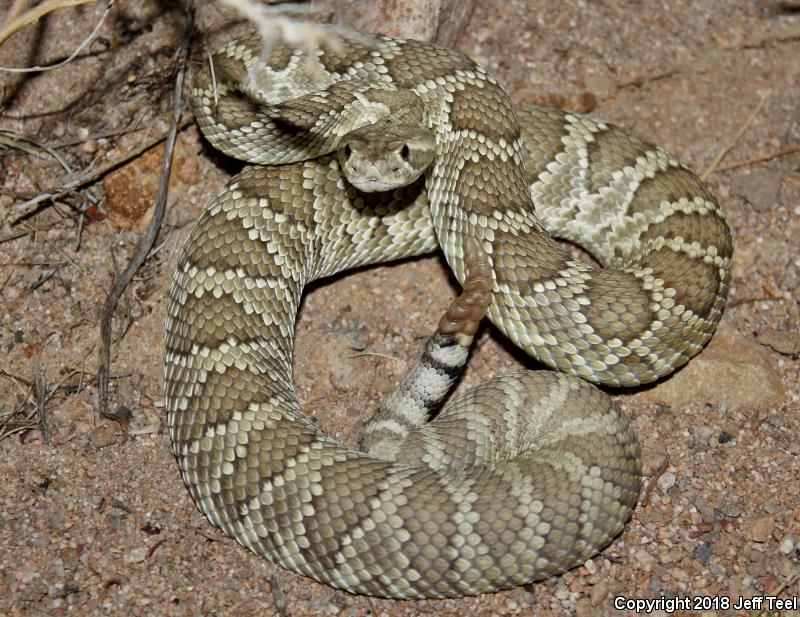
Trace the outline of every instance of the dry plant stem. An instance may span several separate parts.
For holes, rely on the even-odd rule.
[[[142,131],[145,127],[140,127],[138,128],[127,128],[123,129],[106,131],[91,134],[86,138],[76,139],[54,143],[49,147],[55,150],[62,148],[84,144],[88,139],[94,139],[96,140],[125,135]]]
[[[271,588],[276,614],[280,617],[290,617],[290,613],[288,607],[285,594],[283,590],[281,577],[274,563],[271,563],[272,571],[270,578]]]
[[[84,4],[93,3],[98,0],[48,0],[29,10],[22,15],[11,20],[4,28],[0,29],[0,45],[9,37],[25,26],[36,21],[45,15],[57,9],[74,7]],[[16,12],[12,9],[11,13]]]
[[[32,414],[29,409],[26,413],[25,408],[31,400],[34,392],[33,382],[0,368],[0,376],[9,378],[17,390],[19,395],[24,398],[22,404],[12,411],[0,413],[0,441],[12,435],[30,430],[36,427],[36,423],[33,419]]]
[[[77,262],[62,249],[48,240],[47,238],[42,238],[46,244],[48,244],[51,248],[57,252],[73,266],[77,270],[83,275],[88,277],[90,274],[81,264]],[[29,229],[32,233],[36,233],[39,230],[37,230],[23,221],[22,225]]]
[[[46,418],[46,405],[51,396],[64,386],[65,381],[77,374],[75,370],[69,371],[52,387],[48,385],[46,377],[39,362],[36,374],[32,381],[0,369],[0,376],[9,378],[16,387],[20,395],[24,397],[25,401],[20,409],[9,414],[0,415],[0,441],[11,435],[28,431],[38,426],[42,434],[43,443],[50,444],[52,434]],[[25,414],[22,419],[9,428],[13,417],[19,414],[26,404],[31,404],[30,412]],[[50,337],[44,340],[43,347]],[[21,384],[27,387],[22,389]]]
[[[31,199],[15,206],[16,213],[9,223],[12,227],[38,210],[41,203],[47,201],[54,201],[63,197],[75,190],[98,180],[119,167],[136,158],[148,150],[156,146],[169,137],[169,133],[165,135],[160,135],[146,141],[129,152],[108,162],[95,170],[82,173],[74,179],[61,186],[42,193]],[[191,119],[178,123],[177,130],[183,130],[191,124]]]
[[[649,483],[642,496],[640,503],[643,508],[649,506],[650,499],[657,482],[666,471],[670,464],[669,456],[653,474]]]
[[[0,368],[0,376],[6,377],[10,379],[14,383],[18,385],[20,383],[30,388],[32,386],[32,382],[22,377],[9,372],[4,369]]]
[[[32,155],[36,154],[40,151],[45,152],[55,159],[70,176],[74,175],[74,170],[64,158],[52,148],[29,137],[17,134],[12,131],[0,130],[0,144],[10,148],[14,148]],[[31,145],[26,147],[26,143]]]
[[[16,19],[22,12],[26,7],[28,3],[28,0],[14,0],[13,3],[8,11],[5,16],[6,21],[10,21]]]
[[[45,445],[49,445],[51,440],[51,436],[46,417],[46,404],[49,397],[47,382],[46,377],[40,367],[36,374],[35,381],[36,399],[39,424],[42,435],[42,439]]]
[[[786,588],[793,584],[800,579],[800,570],[796,570],[794,573],[784,580],[777,590],[771,595],[778,597],[786,590]],[[758,613],[755,613],[754,617],[761,617],[768,614],[770,615],[774,614],[771,611],[767,614],[767,607],[763,607]]]
[[[800,152],[800,144],[796,144],[777,151],[748,159],[746,160],[734,162],[723,166],[716,168],[713,173],[721,172],[740,168],[786,156]]]
[[[361,352],[348,356],[348,358],[354,358],[366,356],[372,356],[384,358],[396,362],[400,362],[401,359],[390,355],[376,352]]]
[[[96,0],[47,0],[41,4],[33,8],[13,21],[0,31],[0,46],[10,36],[23,27],[37,20],[48,13],[61,8],[69,8],[98,1]],[[100,19],[92,31],[64,61],[51,65],[26,68],[8,67],[0,67],[0,71],[19,73],[37,72],[55,69],[70,62],[93,40],[112,8],[115,0],[107,0],[107,7]]]
[[[717,166],[726,155],[732,150],[739,140],[752,124],[756,117],[760,112],[771,93],[770,91],[766,91],[761,97],[756,107],[734,137],[727,146],[720,150],[706,170],[699,176],[701,180],[705,181],[716,170]]]
[[[24,231],[16,232],[0,237],[0,244],[2,244],[28,235],[37,233],[48,230],[53,228],[57,224],[53,224],[45,227],[34,227],[30,225],[24,225],[27,229]],[[10,264],[3,264],[7,266]]]
[[[139,246],[137,253],[120,276],[115,281],[108,295],[101,315],[101,340],[99,350],[98,373],[98,411],[102,417],[109,417],[107,408],[108,398],[111,334],[111,327],[114,311],[123,292],[134,274],[145,261],[155,241],[165,212],[172,161],[183,106],[182,93],[189,47],[194,30],[195,8],[194,0],[189,0],[183,41],[179,53],[179,60],[173,93],[172,121],[168,134],[155,210],[151,223]]]

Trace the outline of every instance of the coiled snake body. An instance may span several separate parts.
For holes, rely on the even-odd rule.
[[[586,116],[541,108],[513,109],[506,93],[484,69],[455,52],[409,39],[344,37],[339,48],[318,53],[318,74],[309,78],[306,53],[278,45],[262,67],[258,39],[234,40],[214,56],[215,88],[207,71],[197,78],[192,100],[202,131],[216,148],[251,163],[214,197],[187,241],[175,272],[167,321],[166,388],[171,440],[190,493],[209,519],[248,548],[298,572],[352,592],[398,598],[455,597],[506,588],[559,573],[584,561],[611,541],[630,516],[640,488],[639,450],[633,430],[603,392],[566,372],[597,383],[626,386],[652,381],[686,362],[711,336],[724,308],[732,249],[729,231],[719,209],[703,184],[670,155],[622,130]],[[440,324],[418,364],[366,430],[362,452],[345,447],[323,434],[303,413],[292,386],[292,344],[296,310],[306,283],[345,269],[429,252],[441,248],[452,270],[467,287]],[[519,347],[561,372],[522,373],[493,380],[464,395],[425,425],[455,377],[486,304],[491,321]],[[422,178],[378,192],[362,192],[342,172],[354,147],[369,158],[370,139],[357,131],[388,122],[381,134],[404,162],[430,151],[432,163]],[[604,265],[600,270],[568,256],[543,229],[583,245]],[[410,116],[422,129],[418,139],[392,132],[393,118]],[[363,171],[373,190],[385,181],[371,172]]]

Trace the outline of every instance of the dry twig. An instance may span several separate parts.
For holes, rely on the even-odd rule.
[[[99,350],[98,383],[98,410],[101,416],[109,417],[107,406],[108,400],[111,334],[111,325],[115,309],[121,296],[134,274],[145,261],[155,241],[165,212],[173,154],[183,108],[182,94],[189,47],[194,30],[195,8],[194,0],[189,0],[184,37],[179,52],[179,59],[173,94],[172,118],[165,148],[164,159],[154,214],[147,232],[141,242],[137,253],[120,276],[116,278],[104,305],[101,321],[101,342]]]
[[[290,617],[288,606],[285,593],[283,590],[282,581],[280,574],[275,564],[270,561],[272,572],[270,577],[271,589],[272,594],[277,615],[280,617]]]
[[[714,173],[726,171],[752,165],[797,153],[800,153],[800,144],[797,144],[769,153],[741,161],[734,162],[717,168],[711,172]]]
[[[38,154],[39,151],[45,152],[55,159],[70,176],[74,175],[74,170],[69,164],[66,159],[52,148],[32,138],[6,130],[0,130],[0,144],[10,148],[14,148],[32,155]]]
[[[48,244],[51,248],[57,252],[77,270],[83,275],[88,277],[90,274],[86,268],[74,260],[71,256],[58,246],[51,242],[44,236],[42,238],[46,244]],[[37,231],[33,227],[24,222],[20,223],[31,231]]]
[[[48,13],[61,8],[68,8],[95,2],[98,0],[44,0],[46,1],[36,6],[17,18],[12,20],[8,25],[0,30],[0,44],[2,44],[6,39],[25,26],[36,21]],[[65,60],[52,65],[26,68],[22,67],[0,67],[0,71],[18,73],[39,72],[58,68],[72,61],[94,39],[112,8],[115,0],[107,0],[107,6],[102,16],[92,31]]]
[[[0,377],[6,377],[11,380],[21,396],[24,398],[24,402],[15,410],[8,412],[0,412],[0,441],[14,434],[26,432],[36,427],[35,413],[36,409],[36,405],[29,405],[33,390],[33,382],[24,378],[20,377],[0,368]]]
[[[51,436],[46,417],[46,406],[49,396],[47,380],[45,375],[39,366],[34,380],[36,401],[39,425],[42,435],[42,439],[45,445],[49,445],[51,440]]]
[[[159,135],[144,142],[132,150],[114,159],[91,171],[86,171],[63,185],[48,190],[25,202],[14,206],[15,213],[9,224],[13,226],[37,211],[41,204],[46,201],[54,201],[64,197],[73,191],[96,181],[164,141],[169,138],[170,132],[165,135]],[[191,121],[187,119],[179,123],[177,129],[182,130],[190,125]]]
[[[668,456],[663,463],[655,470],[646,488],[643,492],[641,502],[641,507],[648,507],[652,493],[658,481],[668,468],[671,463]]]
[[[700,179],[704,181],[715,171],[717,166],[726,155],[732,150],[739,140],[752,124],[756,117],[762,109],[771,92],[767,90],[761,97],[756,107],[728,145],[718,152],[705,172],[700,175]]]

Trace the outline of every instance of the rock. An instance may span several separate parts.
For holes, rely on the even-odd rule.
[[[333,23],[376,34],[413,38],[426,41],[433,41],[446,46],[451,46],[457,41],[464,29],[474,9],[474,0],[331,0],[327,4],[333,14]]]
[[[42,580],[38,578],[23,586],[19,593],[21,599],[26,603],[34,604],[40,602],[47,594],[47,584]]]
[[[692,554],[693,558],[703,565],[707,565],[713,553],[713,545],[705,542],[700,544],[693,550]]]
[[[587,598],[581,598],[575,603],[574,610],[574,614],[578,617],[594,617],[597,612],[595,607],[591,605],[591,600]]]
[[[362,351],[366,348],[366,344],[360,336],[358,329],[349,329],[341,333],[346,340],[350,347],[352,349],[356,351]]]
[[[674,486],[676,482],[676,473],[674,469],[670,469],[660,476],[658,480],[658,485],[664,493]]]
[[[108,219],[116,228],[140,231],[146,230],[151,221],[159,185],[164,153],[164,144],[151,149],[122,167],[107,175],[103,182],[103,187],[106,194],[106,205]],[[179,183],[188,183],[186,179],[192,177],[192,166],[197,164],[188,162],[194,157],[187,155],[187,149],[179,139],[175,146],[170,183],[170,195],[177,195]]]
[[[718,438],[721,444],[722,442],[734,440],[738,437],[740,430],[735,421],[728,419],[722,421],[720,425],[721,432]],[[727,434],[727,438],[723,437]]]
[[[718,435],[718,443],[723,444],[733,441],[735,437],[726,431],[724,430]]]
[[[732,327],[723,322],[707,347],[678,372],[645,393],[646,397],[654,402],[679,407],[694,403],[708,402],[717,405],[744,409],[765,408],[779,404],[784,399],[785,391],[779,374],[773,366],[770,353],[752,339],[742,336]]]
[[[795,545],[794,539],[790,536],[785,536],[782,540],[779,545],[779,549],[782,554],[787,555],[791,554],[794,549]]]
[[[28,567],[26,567],[21,570],[17,572],[16,576],[19,581],[24,584],[28,584],[41,575],[38,572]]]
[[[753,542],[764,543],[770,540],[775,524],[774,518],[770,516],[765,516],[763,517],[759,517],[752,520],[745,532],[745,537]]]
[[[732,193],[744,199],[756,210],[760,212],[772,211],[779,201],[782,182],[782,175],[779,170],[770,168],[753,168],[750,173],[738,173],[731,181],[730,189]]]
[[[609,592],[608,583],[601,581],[592,587],[590,594],[590,602],[592,606],[597,607],[604,601],[607,596]]]
[[[115,429],[108,425],[100,425],[91,431],[90,438],[91,447],[97,449],[109,446],[115,443],[117,437]]]
[[[554,592],[554,596],[561,601],[565,601],[570,599],[570,591],[560,578],[559,583],[556,587]]]
[[[578,96],[575,106],[575,111],[582,113],[591,113],[597,106],[597,98],[592,92],[584,92]]]
[[[381,375],[377,375],[372,381],[374,390],[380,394],[387,395],[393,391],[397,385],[396,381]]]
[[[126,565],[134,564],[143,562],[147,558],[149,551],[149,547],[140,547],[135,549],[134,549],[128,553],[123,557],[123,560]]]
[[[643,475],[648,476],[652,476],[661,471],[669,462],[669,457],[665,451],[654,447],[655,448],[646,449],[642,454]]]
[[[710,427],[706,426],[699,426],[693,430],[697,437],[704,441],[708,441],[714,434],[714,429]]]
[[[122,229],[134,229],[141,232],[146,229],[151,219],[157,191],[164,150],[163,145],[152,149],[104,178],[103,185],[106,195],[106,207],[108,219],[115,227]]]
[[[644,549],[640,549],[635,552],[634,557],[637,564],[638,568],[646,572],[650,572],[656,564],[656,559],[649,553]]]
[[[337,357],[341,360],[330,364],[329,380],[332,386],[339,392],[350,392],[354,387],[357,382],[357,368],[353,359],[346,357],[352,353],[346,349],[346,343],[344,339],[340,338],[330,345],[330,350],[329,357]]]
[[[800,357],[800,332],[790,331],[783,331],[772,329],[765,329],[758,333],[756,340],[760,343],[769,347],[776,352],[785,355],[795,358]]]

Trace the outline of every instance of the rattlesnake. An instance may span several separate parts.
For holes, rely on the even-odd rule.
[[[514,110],[506,93],[483,68],[453,51],[411,40],[344,36],[336,49],[316,52],[317,74],[308,72],[309,54],[280,44],[261,62],[259,40],[251,36],[228,44],[214,56],[215,85],[207,67],[197,78],[192,98],[199,125],[215,148],[251,163],[214,197],[185,244],[174,277],[167,320],[166,387],[170,434],[184,480],[207,518],[245,546],[283,566],[350,592],[397,598],[454,597],[502,589],[557,574],[584,561],[610,542],[630,516],[640,487],[639,449],[631,427],[602,391],[564,372],[603,384],[628,386],[651,381],[685,363],[712,335],[724,307],[733,245],[723,216],[705,186],[672,156],[623,130],[584,115],[540,108]],[[348,268],[431,252],[439,248],[466,291],[447,313],[418,363],[366,431],[362,452],[339,445],[303,414],[292,384],[292,344],[296,310],[305,284]],[[420,179],[392,182],[384,192],[363,193],[344,177],[341,167],[356,146],[368,157],[370,138],[349,132],[371,122],[391,127],[398,116],[419,123],[421,142],[395,140],[395,158],[411,159],[411,149],[433,148],[432,164]],[[563,372],[522,373],[493,380],[465,395],[420,429],[456,376],[486,304],[491,321],[526,353]],[[605,269],[572,258],[543,230],[585,246]]]

